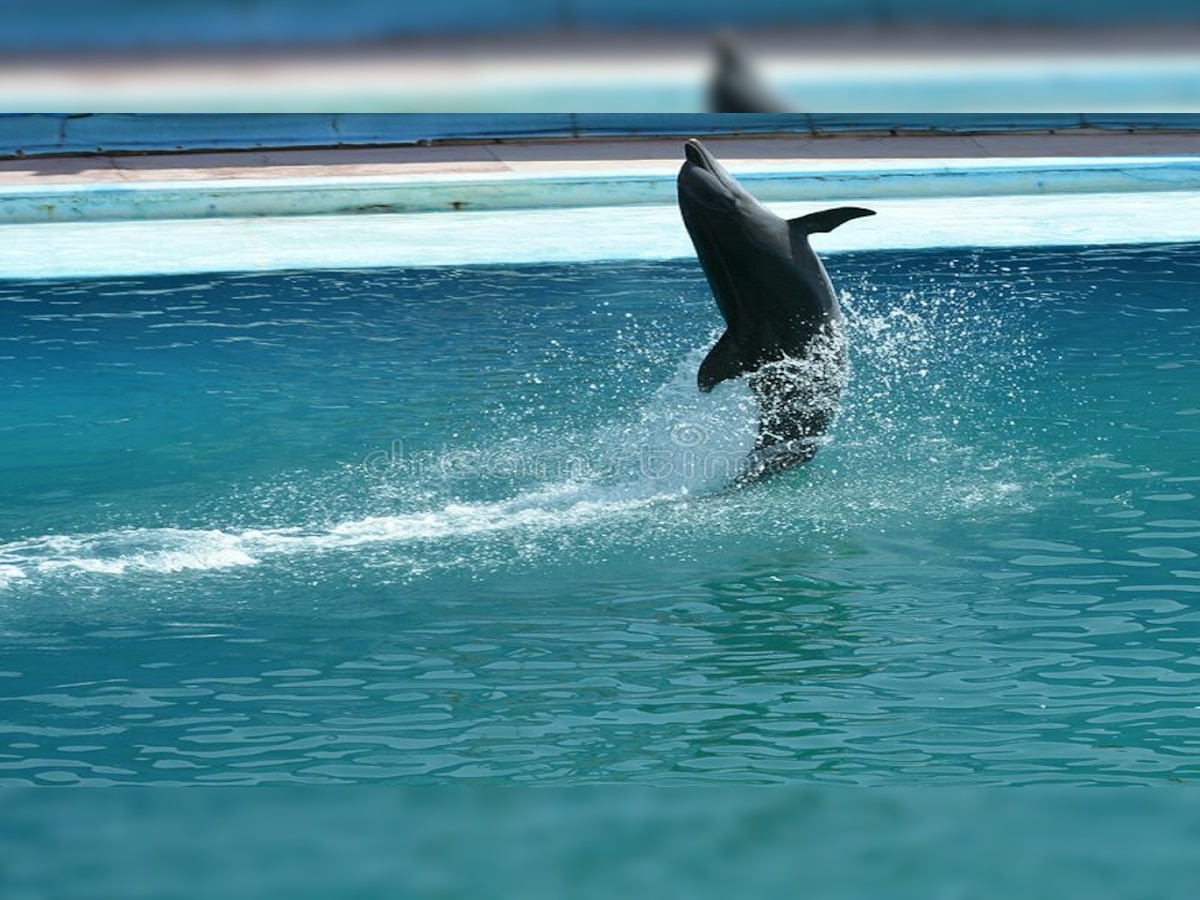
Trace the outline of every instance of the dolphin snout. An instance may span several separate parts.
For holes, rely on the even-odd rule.
[[[704,146],[698,139],[690,138],[685,142],[685,156],[688,161],[711,172],[712,166],[711,162],[712,158]]]

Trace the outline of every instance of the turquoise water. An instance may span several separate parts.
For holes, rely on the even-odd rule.
[[[859,253],[828,258],[849,315],[854,372],[833,439],[809,466],[746,490],[724,490],[727,473],[753,441],[754,411],[742,384],[699,395],[693,374],[718,325],[717,311],[693,262],[182,277],[0,284],[0,783],[566,782],[1133,783],[1195,778],[1200,747],[1200,451],[1200,267],[1195,246],[1140,248]]]

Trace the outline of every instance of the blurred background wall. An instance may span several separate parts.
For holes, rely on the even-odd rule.
[[[1194,22],[1200,15],[1195,0],[1050,0],[739,0],[735,3],[706,0],[445,0],[436,3],[402,0],[175,0],[0,0],[0,52],[100,51],[182,47],[264,46],[297,44],[322,45],[436,35],[489,34],[520,31],[631,28],[680,28],[861,25],[916,26],[929,24],[1059,26]]]

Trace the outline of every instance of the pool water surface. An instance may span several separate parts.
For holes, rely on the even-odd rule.
[[[755,412],[743,384],[698,394],[695,369],[718,332],[719,316],[695,262],[597,263],[0,283],[0,783],[832,782],[910,784],[1138,783],[1193,779],[1200,771],[1200,392],[1200,266],[1195,245],[1135,247],[854,252],[826,258],[847,312],[853,373],[831,441],[808,466],[746,489],[728,490],[728,474],[754,440]]]

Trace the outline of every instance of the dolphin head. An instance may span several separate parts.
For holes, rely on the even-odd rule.
[[[740,202],[761,208],[761,204],[732,177],[699,140],[692,138],[685,143],[685,160],[678,177],[678,189],[681,207],[685,218],[695,209],[705,209],[717,213],[731,213]]]

